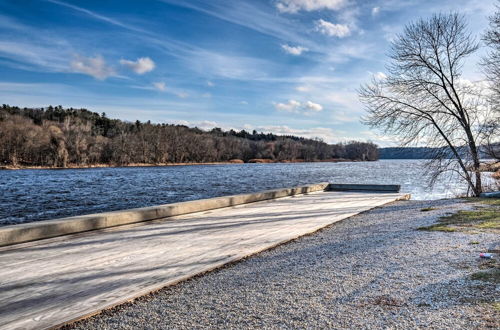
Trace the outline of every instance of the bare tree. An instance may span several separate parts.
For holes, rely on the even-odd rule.
[[[484,42],[489,48],[487,55],[483,60],[483,65],[491,88],[490,100],[496,114],[487,124],[486,143],[487,152],[489,156],[500,160],[500,85],[500,0],[499,0],[496,13],[490,17],[490,27],[485,34],[483,38]]]
[[[371,83],[362,86],[359,91],[361,100],[365,105],[369,115],[363,121],[372,127],[384,129],[386,133],[392,133],[398,136],[404,146],[416,144],[435,148],[432,165],[433,183],[438,176],[449,171],[457,172],[466,182],[474,195],[479,195],[482,191],[478,141],[484,132],[484,122],[491,110],[482,94],[482,89],[462,78],[462,67],[465,59],[478,49],[478,44],[468,31],[464,16],[454,13],[449,14],[437,14],[426,20],[421,19],[406,26],[403,32],[393,42],[389,56],[391,61],[387,68],[387,76],[383,79],[373,79]]]
[[[500,0],[498,0],[497,11],[494,15],[490,17],[490,27],[485,34],[483,38],[484,41],[489,48],[489,51],[487,55],[484,59],[485,70],[488,77],[493,83],[492,88],[494,92],[497,99],[495,100],[498,102],[500,97]],[[498,103],[496,104],[498,107]]]

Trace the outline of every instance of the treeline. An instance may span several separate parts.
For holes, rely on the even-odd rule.
[[[43,108],[21,108],[4,104],[0,109],[0,162],[5,165],[16,166],[44,166],[51,167],[84,166],[100,164],[123,165],[138,163],[147,164],[221,162],[237,159],[247,162],[253,159],[264,159],[276,161],[317,161],[335,159],[344,159],[365,161],[378,159],[378,150],[375,144],[367,142],[353,142],[330,145],[320,140],[289,136],[242,131],[224,131],[219,128],[206,131],[181,125],[159,124],[138,121],[134,123],[108,118],[105,113],[101,114],[84,109],[65,109],[60,106]]]

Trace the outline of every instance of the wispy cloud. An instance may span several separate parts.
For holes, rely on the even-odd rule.
[[[341,8],[346,4],[346,0],[277,0],[276,3],[276,7],[280,12],[287,13],[296,13],[300,11],[313,11],[325,9],[332,10],[337,10]]]
[[[89,10],[88,9],[57,0],[46,0],[51,3],[71,9],[76,12],[85,14],[86,16],[98,21],[106,23],[113,26],[118,27],[130,32],[134,33],[148,44],[152,44],[159,47],[170,55],[181,57],[183,56],[182,52],[191,50],[192,48],[189,44],[169,38],[164,35],[158,35],[157,33],[149,31],[135,25],[125,23],[115,18],[111,17]]]
[[[92,11],[57,0],[49,0],[50,2],[73,9],[95,19],[117,26],[136,33],[141,39],[150,44],[158,47],[169,55],[173,56],[186,63],[186,67],[197,72],[228,79],[252,79],[267,76],[268,70],[259,70],[259,68],[273,67],[265,60],[248,56],[230,55],[222,51],[207,49],[172,39],[167,36],[148,31],[130,24],[126,24],[116,19],[96,13]],[[205,2],[200,4],[195,1],[189,2],[174,0],[163,0],[163,2],[195,10],[235,24],[245,26],[259,32],[283,38],[297,39],[296,34],[291,30],[295,27],[287,20],[279,18],[251,3],[243,2],[238,2],[238,5],[232,3]],[[130,62],[125,63],[131,66],[134,64]],[[306,43],[308,39],[300,39]]]
[[[68,70],[68,54],[66,49],[66,51],[57,47],[52,47],[43,44],[37,45],[27,41],[10,41],[0,40],[0,56],[9,59],[9,65],[15,67],[39,71],[59,72]]]
[[[297,56],[301,55],[302,53],[308,51],[308,48],[303,47],[299,46],[292,46],[285,44],[284,44],[280,46],[282,47],[282,48],[286,53]]]
[[[62,84],[48,83],[23,83],[4,81],[0,81],[0,92],[13,93],[11,94],[18,93],[24,93],[29,94],[34,92],[32,91],[37,91],[40,93],[44,93],[44,91],[49,91],[51,92],[46,94],[54,93],[56,94],[62,91],[68,92],[68,86]]]
[[[24,70],[29,70],[43,72],[55,72],[68,71],[68,60],[72,51],[71,45],[65,40],[54,35],[43,29],[32,27],[22,23],[19,20],[0,14],[0,57],[2,57],[6,65]]]
[[[363,59],[368,61],[374,59],[374,54],[380,53],[382,50],[375,45],[375,44],[368,41],[352,41],[350,42],[345,42],[334,49],[331,53],[326,55],[325,61],[336,63],[344,63],[350,60],[355,59]]]
[[[323,106],[320,106],[322,105],[310,101],[306,101],[303,105],[303,108],[307,111],[309,111],[318,112],[323,110]]]
[[[304,45],[311,49],[316,45],[302,33],[302,29],[294,22],[280,16],[275,15],[267,6],[260,4],[256,1],[243,1],[239,0],[229,1],[205,1],[161,0],[165,3],[191,9],[227,22],[247,28],[259,33],[274,37],[281,40]],[[329,1],[339,1],[337,0],[326,0]]]
[[[109,77],[115,75],[115,71],[112,67],[107,65],[104,59],[101,55],[98,55],[94,57],[75,56],[77,57],[70,63],[72,69],[76,72],[86,74],[91,76],[99,80],[104,80]]]
[[[301,102],[292,99],[285,103],[275,103],[274,105],[276,110],[288,112],[292,113],[296,113],[309,114],[322,111],[323,110],[323,106],[317,103],[311,101]]]
[[[315,22],[315,30],[325,35],[339,37],[339,38],[343,38],[350,35],[351,32],[349,27],[347,25],[343,24],[335,24],[328,21],[322,20],[324,19],[320,19]]]
[[[145,30],[136,27],[131,25],[125,24],[118,20],[102,15],[90,10],[77,6],[62,1],[54,0],[47,0],[48,2],[69,8],[76,11],[83,13],[95,19],[117,26],[130,30],[138,32],[145,32]]]
[[[166,86],[165,82],[154,82],[153,85],[154,88],[158,90],[164,92],[162,91],[166,91]]]
[[[220,52],[216,52],[205,50],[198,50],[200,51],[190,53],[186,58],[182,59],[190,69],[196,71],[200,74],[216,77],[220,79],[252,80],[265,78],[270,74],[274,66],[274,64],[268,60],[251,57],[226,54]]]
[[[155,64],[153,60],[152,60],[148,57],[141,57],[134,61],[124,59],[120,60],[120,64],[126,66],[137,74],[141,75],[151,71],[155,68]]]
[[[162,92],[177,96],[179,98],[184,99],[189,97],[190,95],[187,91],[167,85],[164,81],[158,81],[146,86],[140,85],[135,85],[129,86],[136,89],[146,90]],[[205,96],[202,95],[200,96],[206,98],[206,94]]]

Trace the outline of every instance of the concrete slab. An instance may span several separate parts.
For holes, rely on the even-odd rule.
[[[236,206],[112,228],[0,248],[0,329],[40,329],[60,325],[95,313],[107,308],[232,262],[309,233],[356,214],[398,199],[407,199],[408,195],[394,193],[332,192],[325,191]]]

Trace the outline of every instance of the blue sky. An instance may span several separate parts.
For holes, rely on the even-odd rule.
[[[121,119],[185,124],[208,129],[215,126],[225,128],[244,129],[321,138],[330,143],[353,139],[373,141],[382,145],[391,145],[394,139],[369,129],[360,123],[363,111],[355,90],[374,75],[383,75],[390,40],[410,21],[437,12],[462,11],[470,22],[470,29],[479,36],[487,26],[487,16],[494,12],[496,0],[376,0],[372,1],[350,0],[186,0],[143,1],[0,0],[0,103],[23,106],[62,105],[66,107],[83,107]],[[482,79],[476,64],[482,50],[465,65],[466,78],[472,80]]]

